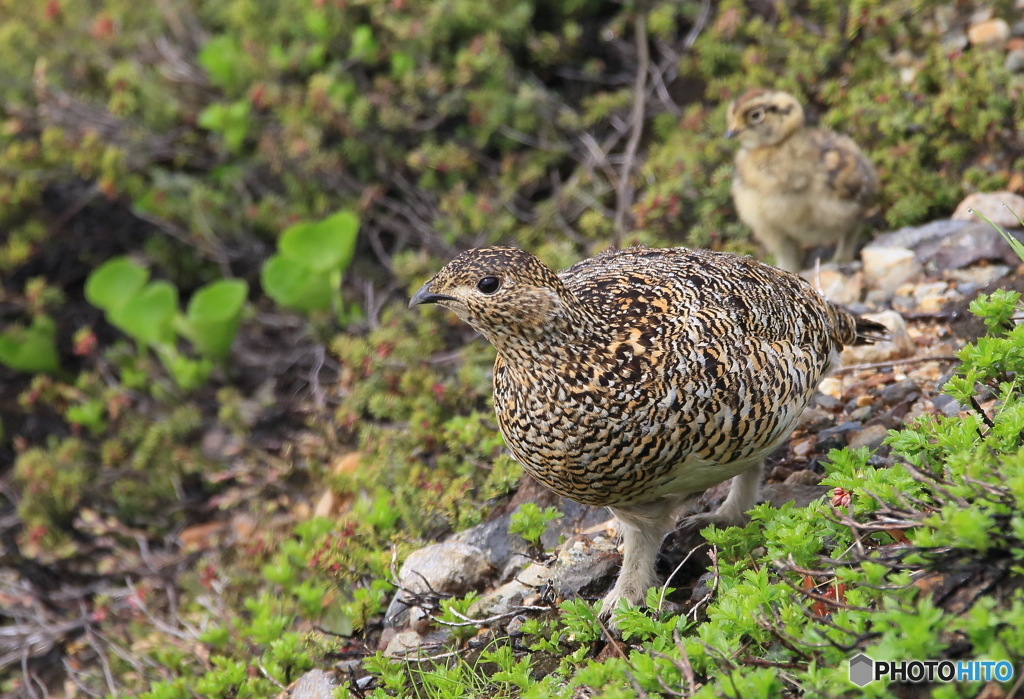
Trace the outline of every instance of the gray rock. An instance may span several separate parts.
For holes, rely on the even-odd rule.
[[[450,540],[414,551],[405,561],[399,574],[399,583],[401,588],[392,601],[385,616],[385,628],[402,628],[409,623],[416,624],[426,618],[427,612],[416,604],[416,594],[430,595],[434,593],[460,595],[472,589],[480,589],[487,577],[496,572],[481,549],[458,541]]]
[[[957,284],[957,291],[965,298],[973,295],[981,287],[978,283],[971,281],[965,281]]]
[[[953,30],[944,35],[941,41],[942,48],[945,52],[949,52],[964,49],[968,46],[969,42],[967,35],[963,32],[959,30]]]
[[[788,485],[813,486],[817,486],[823,476],[824,475],[811,469],[804,469],[792,472],[783,482]]]
[[[517,638],[523,636],[522,627],[527,620],[527,617],[523,615],[517,615],[512,618],[505,630],[507,635],[511,638]]]
[[[885,405],[894,405],[902,402],[909,398],[911,394],[919,392],[916,384],[913,380],[908,378],[897,383],[886,386],[880,393],[880,398]]]
[[[958,282],[958,289],[963,285],[975,285],[975,290],[981,287],[985,287],[991,284],[1010,273],[1011,267],[1001,264],[991,264],[983,266],[971,267],[964,269],[947,270],[943,275]],[[961,291],[962,296],[968,296],[965,292]]]
[[[809,407],[801,414],[796,427],[811,432],[816,432],[829,427],[835,424],[835,417],[830,413],[818,408]]]
[[[1014,36],[1024,36],[1024,20],[1016,22],[1012,25],[1011,30],[1011,34]]]
[[[820,393],[815,393],[812,397],[811,404],[818,408],[831,411],[840,408],[842,404],[840,400],[826,394]]]
[[[920,276],[923,268],[912,249],[903,247],[870,245],[861,251],[861,258],[863,263],[866,282],[872,290],[885,292],[891,295],[899,286]]]
[[[1020,262],[1009,245],[999,232],[986,224],[972,224],[955,234],[946,238],[933,250],[922,251],[930,257],[926,267],[930,271],[958,270],[985,261],[995,262],[999,261],[1013,265]],[[1011,235],[1021,239],[1021,231],[1010,231]]]
[[[871,425],[851,435],[848,440],[847,445],[850,449],[854,449],[862,447],[867,447],[872,450],[877,449],[882,443],[888,434],[888,430],[882,425]]]
[[[845,422],[832,428],[824,430],[818,433],[815,450],[820,453],[826,453],[833,449],[840,449],[846,446],[849,433],[855,432],[861,428],[861,423],[857,422]]]
[[[291,699],[331,699],[335,684],[333,676],[319,669],[314,669],[304,674],[295,684],[291,691]]]
[[[393,658],[412,657],[419,658],[433,656],[443,651],[444,645],[451,636],[449,629],[443,629],[427,634],[421,634],[413,630],[408,630],[397,633],[390,640],[384,650],[385,657]]]
[[[934,407],[947,417],[951,417],[955,416],[961,411],[966,408],[960,404],[951,396],[944,394],[939,394],[932,398],[932,402]]]
[[[512,514],[521,502],[535,502],[540,508],[555,505],[564,515],[549,523],[541,539],[541,546],[546,550],[550,550],[578,531],[586,529],[609,519],[607,508],[586,506],[558,497],[531,479],[525,479],[519,491],[509,506],[509,511],[493,519],[454,535],[449,541],[457,541],[481,549],[485,554],[487,560],[498,572],[498,582],[506,582],[529,561],[525,556],[528,552],[527,544],[520,536],[509,534],[508,529]]]
[[[869,405],[870,406],[865,406],[859,407],[850,412],[849,411],[849,416],[852,421],[864,423],[872,417],[873,412],[873,407]]]
[[[507,513],[456,534],[448,541],[458,542],[481,550],[489,564],[497,571],[501,571],[500,580],[507,580],[507,569],[512,563],[517,571],[522,566],[523,554],[527,553],[527,544],[521,537],[509,534],[508,529],[512,513]]]
[[[557,596],[561,598],[596,595],[603,592],[621,566],[621,558],[614,543],[607,539],[601,538],[593,542],[582,539],[566,543],[555,562],[555,570],[552,583]]]
[[[912,249],[916,249],[922,244],[939,240],[959,231],[972,223],[965,221],[956,221],[949,219],[940,219],[921,226],[910,226],[901,228],[895,231],[881,234],[872,240],[869,247],[898,247]]]
[[[551,586],[558,598],[571,598],[581,596],[597,596],[605,591],[617,571],[621,561],[616,544],[603,536],[596,537],[592,540],[579,536],[566,542],[558,551],[555,559],[548,564],[531,563],[516,574],[512,580],[485,594],[469,608],[470,618],[486,618],[508,614],[527,602],[531,596],[538,595],[543,588]]]
[[[861,428],[861,423],[852,421],[847,421],[836,426],[822,431],[818,433],[818,438],[819,442],[837,435],[844,435],[850,432],[855,432]]]
[[[865,250],[881,248],[905,248],[913,250],[917,261],[923,264],[928,271],[960,269],[984,260],[1004,261],[1008,264],[1017,264],[1010,247],[996,230],[979,220],[963,220],[941,219],[922,226],[906,227],[877,236]]]
[[[1024,72],[1024,49],[1015,49],[1008,52],[1004,62],[1004,68],[1009,72],[1015,74]]]

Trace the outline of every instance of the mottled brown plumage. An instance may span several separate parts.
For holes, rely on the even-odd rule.
[[[805,127],[803,107],[786,92],[760,89],[748,92],[730,104],[727,111],[727,136],[737,136],[742,144],[735,158],[736,172],[732,185],[732,194],[740,217],[774,256],[778,267],[794,272],[801,270],[805,247],[836,243],[833,260],[841,263],[852,260],[867,209],[873,204],[879,186],[875,169],[851,139],[827,130]]]
[[[459,255],[420,289],[409,304],[436,302],[454,311],[495,345],[494,402],[500,428],[511,451],[531,475],[556,493],[582,503],[610,507],[624,526],[625,552],[621,575],[604,603],[607,614],[621,597],[636,604],[655,581],[654,561],[663,536],[675,526],[675,511],[709,487],[739,474],[725,503],[709,521],[737,524],[756,501],[762,460],[788,436],[820,379],[837,363],[841,347],[858,341],[858,330],[878,330],[825,301],[806,281],[748,258],[702,250],[633,248],[606,252],[556,274],[531,255],[515,248],[474,249]]]

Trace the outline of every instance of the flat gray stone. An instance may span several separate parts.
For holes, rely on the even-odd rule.
[[[894,248],[905,248],[913,251],[917,260],[930,272],[961,269],[985,261],[1001,261],[1011,265],[1020,264],[1010,246],[995,229],[979,220],[963,220],[941,219],[922,226],[906,227],[877,236],[865,249],[870,256],[875,249]],[[1023,236],[1020,231],[1009,231],[1020,240]]]
[[[887,385],[880,393],[880,397],[883,403],[890,406],[897,404],[907,399],[911,394],[919,392],[917,385],[912,379],[907,378],[894,384]]]
[[[400,589],[393,599],[385,616],[385,628],[402,628],[410,622],[414,624],[426,616],[426,612],[416,605],[416,596],[421,595],[445,594],[460,595],[472,589],[481,589],[487,577],[495,572],[483,551],[478,548],[458,541],[452,540],[431,545],[413,552],[405,561],[399,574]]]
[[[888,435],[888,430],[885,426],[876,424],[868,426],[849,437],[847,445],[850,449],[854,449],[862,447],[867,447],[872,450],[877,449]]]
[[[331,699],[335,684],[333,676],[319,669],[314,669],[304,674],[294,685],[290,695],[291,699]]]

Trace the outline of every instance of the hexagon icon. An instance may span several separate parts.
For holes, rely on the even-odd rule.
[[[874,679],[874,661],[863,653],[860,653],[849,660],[849,678],[851,682],[859,687],[863,687]]]

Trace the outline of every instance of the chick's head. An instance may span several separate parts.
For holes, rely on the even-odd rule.
[[[727,110],[727,138],[738,137],[742,147],[749,150],[779,144],[804,125],[804,112],[798,101],[790,94],[779,91],[759,89],[749,91],[731,103]]]

